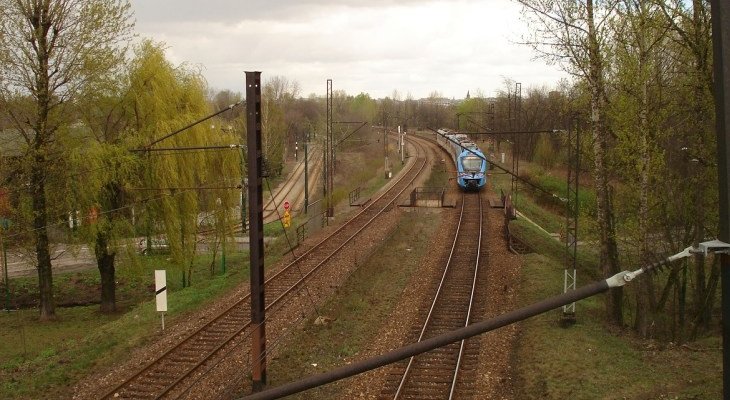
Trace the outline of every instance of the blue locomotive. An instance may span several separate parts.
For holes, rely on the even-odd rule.
[[[470,191],[477,191],[484,187],[486,183],[486,172],[488,168],[488,164],[484,155],[475,143],[469,140],[467,135],[453,132],[447,129],[438,129],[438,141],[440,145],[448,151],[452,158],[457,170],[457,183],[462,189]]]

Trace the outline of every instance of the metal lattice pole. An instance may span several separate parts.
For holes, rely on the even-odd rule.
[[[566,218],[565,239],[566,251],[566,255],[564,275],[564,293],[576,289],[577,277],[576,267],[577,265],[577,226],[579,211],[578,195],[579,179],[580,157],[580,150],[579,127],[576,121],[568,130],[568,162],[567,185]],[[575,321],[575,302],[563,306],[563,319],[569,321]]]
[[[511,131],[519,131],[521,126],[520,122],[521,106],[521,83],[517,82],[515,85],[515,91],[513,95],[514,107],[512,105],[512,101],[509,101],[508,117]],[[520,135],[516,134],[512,134],[512,170],[515,175],[512,176],[511,185],[511,189],[512,203],[515,204],[517,192],[517,176],[519,176],[520,139]]]

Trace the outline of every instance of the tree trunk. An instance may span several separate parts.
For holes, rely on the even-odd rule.
[[[122,204],[122,190],[120,185],[115,183],[108,183],[105,189],[108,197],[105,203],[102,215],[96,223],[101,225],[97,226],[95,245],[95,254],[100,275],[101,281],[101,288],[100,311],[103,313],[112,313],[116,311],[116,302],[115,251],[111,251],[109,246],[111,231],[115,214],[112,210],[118,210]]]
[[[719,257],[716,256],[711,266],[711,269],[707,284],[706,297],[702,299],[701,303],[699,306],[698,313],[695,318],[693,329],[690,338],[692,340],[696,339],[699,329],[701,328],[706,331],[710,329],[710,318],[702,319],[705,314],[709,316],[714,305],[715,294],[717,291],[717,286],[720,279]]]
[[[47,228],[48,216],[45,188],[45,182],[48,177],[46,153],[50,130],[48,124],[51,98],[49,86],[49,47],[47,36],[51,26],[48,4],[32,7],[29,19],[34,28],[34,37],[30,39],[35,41],[36,50],[34,54],[38,63],[34,86],[35,93],[36,117],[33,128],[35,134],[32,145],[33,157],[31,168],[31,180],[33,221],[39,281],[40,303],[40,320],[46,320],[55,318],[55,305],[53,297],[52,267],[50,258],[49,241]]]
[[[605,114],[603,65],[595,26],[593,8],[593,0],[586,0],[588,29],[589,51],[589,74],[588,79],[591,90],[591,119],[595,168],[593,173],[596,184],[597,208],[597,221],[600,233],[600,261],[603,275],[609,277],[619,272],[618,256],[610,197],[610,192],[606,162],[608,145],[604,127],[604,120],[603,115]],[[605,306],[608,320],[616,325],[623,326],[623,291],[621,287],[611,289],[607,294]]]
[[[647,29],[646,25],[647,11],[644,4],[637,5],[638,26],[635,30],[638,52],[638,72],[641,82],[638,116],[639,120],[638,133],[640,137],[639,154],[640,175],[639,188],[639,213],[638,217],[640,262],[644,265],[651,263],[652,257],[649,241],[649,237],[651,230],[649,216],[650,174],[652,151],[650,143],[653,143],[652,127],[649,120],[649,65],[650,51],[646,42]],[[634,323],[634,328],[641,337],[648,339],[651,335],[651,328],[654,324],[655,295],[653,277],[649,274],[644,274],[640,278],[636,294],[636,311]]]
[[[707,123],[709,119],[703,105],[705,97],[705,86],[708,67],[704,44],[707,43],[702,36],[702,19],[699,7],[704,7],[699,0],[693,0],[693,33],[692,38],[698,51],[694,51],[695,61],[694,110],[696,127],[701,133],[698,137],[700,142],[695,144],[702,149],[707,145],[705,139],[711,131],[711,126]],[[704,327],[709,328],[711,316],[710,310],[703,307],[704,301],[707,296],[707,290],[704,257],[698,254],[694,258],[694,306],[696,321]],[[693,173],[691,177],[697,188],[694,192],[694,208],[695,236],[693,245],[697,246],[705,237],[705,210],[704,197],[701,189],[704,185],[702,181],[704,176],[699,170],[699,166],[692,162],[689,170]]]
[[[47,217],[44,175],[44,163],[41,157],[37,156],[31,173],[33,219],[37,264],[40,301],[40,320],[47,320],[55,318],[55,305],[53,295],[53,282],[52,267],[49,246],[49,241],[47,229]]]
[[[101,298],[100,311],[103,313],[112,313],[116,311],[116,303],[115,260],[115,253],[108,253],[106,239],[102,234],[97,234],[96,249],[97,265],[100,273],[101,281]]]

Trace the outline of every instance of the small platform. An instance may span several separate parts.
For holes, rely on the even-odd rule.
[[[491,208],[504,208],[504,203],[501,199],[489,198],[488,200]]]

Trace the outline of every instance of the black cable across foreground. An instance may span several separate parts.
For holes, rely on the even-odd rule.
[[[689,256],[699,250],[689,247],[681,252],[649,265],[644,266],[633,272],[623,271],[601,281],[594,282],[574,290],[563,293],[485,321],[480,322],[415,343],[400,348],[379,356],[374,357],[320,374],[241,398],[240,400],[253,400],[276,399],[349,377],[411,357],[440,347],[476,336],[543,313],[606,291],[611,288],[622,287],[644,273],[658,271],[672,262]],[[719,243],[709,242],[703,242],[705,248],[716,252],[720,250],[726,251],[730,245],[715,240]]]
[[[510,312],[492,319],[480,322],[397,349],[385,354],[354,363],[323,373],[315,375],[287,384],[241,398],[241,400],[255,400],[276,399],[349,377],[411,357],[431,350],[509,325],[528,318],[595,295],[610,289],[607,279],[583,286],[575,290],[551,297],[542,301]]]

